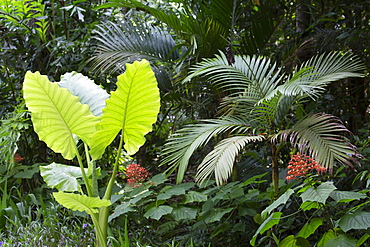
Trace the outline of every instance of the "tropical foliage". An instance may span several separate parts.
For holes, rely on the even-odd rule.
[[[25,102],[31,114],[33,125],[40,139],[46,143],[55,152],[60,153],[65,159],[70,160],[77,157],[80,170],[73,166],[62,165],[54,163],[45,167],[40,167],[41,173],[48,185],[53,188],[57,188],[59,192],[53,193],[54,197],[59,203],[67,208],[77,211],[85,212],[91,216],[96,232],[97,246],[107,246],[107,225],[108,215],[113,186],[118,167],[119,156],[113,167],[112,175],[102,200],[98,196],[97,169],[94,161],[100,159],[106,148],[120,132],[120,144],[118,148],[120,154],[123,145],[128,154],[134,154],[145,141],[144,135],[151,130],[151,126],[156,120],[159,108],[159,94],[156,80],[148,62],[144,60],[127,66],[126,72],[118,77],[117,88],[108,99],[106,92],[91,81],[78,74],[69,74],[63,78],[60,84],[50,82],[46,76],[41,76],[39,72],[27,72],[23,86]],[[78,149],[78,142],[79,138],[84,144],[86,153],[86,165],[84,165]],[[84,193],[77,180],[82,177],[88,194]],[[79,192],[78,194],[65,192]]]
[[[327,85],[334,80],[357,76],[363,76],[364,67],[359,60],[348,54],[341,55],[335,53],[316,57],[305,63],[290,76],[282,73],[280,69],[275,72],[276,64],[271,64],[270,59],[245,56],[235,56],[235,63],[230,65],[226,55],[222,53],[214,59],[208,59],[195,66],[185,82],[197,76],[205,77],[225,92],[225,99],[220,106],[220,111],[223,116],[218,120],[207,120],[203,123],[191,125],[180,130],[170,139],[164,152],[165,159],[163,163],[179,167],[177,183],[182,181],[188,162],[194,150],[206,144],[216,135],[227,134],[205,158],[198,168],[198,180],[202,182],[210,177],[214,171],[217,184],[223,184],[231,175],[237,154],[251,142],[258,142],[265,141],[271,148],[271,159],[273,169],[278,169],[279,150],[283,147],[285,142],[290,142],[292,147],[302,153],[307,153],[323,166],[331,170],[335,162],[348,163],[357,152],[340,133],[348,131],[335,117],[324,114],[317,114],[309,115],[302,112],[293,117],[292,113],[302,109],[302,105],[308,98],[314,100],[322,93]]]
[[[307,0],[204,0],[63,0],[0,0],[0,246],[9,246],[176,246],[365,246],[369,245],[369,134],[368,118],[370,6],[367,1],[331,0],[327,1]]]

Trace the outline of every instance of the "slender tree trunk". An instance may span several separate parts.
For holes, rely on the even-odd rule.
[[[272,144],[271,143],[272,157],[271,155],[272,163],[272,178],[274,193],[274,200],[276,200],[278,196],[279,190],[279,172],[278,155],[278,151],[276,145]]]
[[[299,0],[297,1],[296,12],[296,32],[303,33],[309,27],[310,19],[309,9],[308,6],[309,2],[305,0]]]

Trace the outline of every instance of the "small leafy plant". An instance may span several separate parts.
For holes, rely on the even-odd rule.
[[[117,89],[109,95],[91,80],[84,76],[75,72],[65,74],[58,83],[51,83],[47,77],[37,72],[26,72],[23,88],[26,105],[30,112],[34,128],[40,140],[45,142],[53,151],[59,153],[67,160],[76,159],[79,167],[55,163],[39,167],[42,176],[49,187],[58,189],[58,192],[53,193],[55,199],[62,205],[67,208],[88,213],[91,217],[95,228],[97,246],[107,246],[107,230],[110,201],[121,154],[123,148],[130,155],[134,155],[145,142],[145,136],[152,128],[152,124],[156,121],[160,106],[160,97],[156,79],[148,61],[144,60],[126,65],[126,72],[118,77]],[[111,144],[118,134],[120,139],[115,163],[103,198],[98,197],[98,178],[100,171],[95,162],[101,158],[107,146]],[[84,188],[79,184],[82,177]],[[84,150],[84,155],[79,153]]]

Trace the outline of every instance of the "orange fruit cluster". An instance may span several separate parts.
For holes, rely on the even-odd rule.
[[[303,155],[298,153],[299,154],[293,155],[292,154],[291,159],[288,164],[288,176],[285,178],[288,180],[296,179],[297,178],[306,176],[309,171],[316,170],[318,173],[327,171],[326,170],[326,168],[321,166],[314,160],[308,156],[307,155]]]

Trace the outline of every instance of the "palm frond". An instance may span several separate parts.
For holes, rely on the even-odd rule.
[[[235,0],[222,0],[200,1],[179,0],[175,2],[169,1],[171,4],[163,2],[162,4],[154,7],[145,4],[136,0],[113,0],[114,6],[128,7],[133,8],[139,8],[149,13],[170,28],[179,37],[185,42],[181,44],[189,49],[182,58],[194,55],[202,57],[208,57],[213,55],[219,49],[225,49],[232,25],[232,14],[234,6],[238,6]],[[110,5],[104,5],[108,7]]]
[[[180,55],[175,48],[176,45],[171,35],[166,32],[162,31],[157,28],[146,23],[142,23],[136,25],[130,22],[116,24],[112,22],[109,22],[105,24],[97,25],[94,38],[99,42],[95,54],[92,59],[92,65],[95,70],[106,71],[113,73],[118,70],[122,70],[125,63],[140,59],[146,59],[150,61],[157,61],[166,62],[178,59]]]
[[[216,58],[206,59],[196,65],[192,68],[189,76],[183,82],[187,82],[197,76],[206,76],[208,80],[214,83],[224,90],[224,91],[232,93],[236,91],[237,95],[241,93],[253,99],[254,103],[263,98],[274,90],[281,78],[279,74],[280,70],[276,70],[276,64],[271,64],[270,60],[266,58],[262,58],[246,56],[235,56],[235,63],[229,65],[229,61],[224,53],[220,51],[220,55],[216,55]]]
[[[290,129],[281,132],[280,136],[283,141],[288,141],[302,153],[306,153],[316,160],[319,164],[327,168],[332,169],[335,161],[353,166],[350,161],[358,162],[354,158],[357,154],[356,147],[351,144],[343,135],[343,133],[349,132],[339,119],[331,115],[325,114],[315,114],[302,120]]]
[[[171,170],[172,169],[178,168],[177,183],[181,182],[184,176],[190,158],[196,149],[206,144],[215,136],[226,132],[231,133],[245,133],[251,128],[245,120],[237,118],[227,117],[229,118],[206,120],[202,123],[188,125],[181,129],[179,131],[172,135],[165,145],[162,156],[163,158],[161,165],[169,165]]]
[[[301,98],[310,97],[315,100],[325,89],[328,84],[335,81],[351,77],[363,77],[364,75],[365,67],[361,60],[355,55],[348,53],[342,54],[338,52],[331,52],[331,53],[313,57],[302,65],[295,73],[291,79],[284,84],[279,86],[275,91],[275,93],[278,91],[284,95],[293,96],[297,96]]]
[[[283,95],[279,92],[271,98],[262,100],[256,104],[251,112],[252,118],[255,122],[262,124],[266,128],[270,128],[273,126],[279,128],[286,118],[287,114],[291,109],[293,105],[296,101],[295,97]]]
[[[225,139],[220,142],[215,146],[214,150],[209,153],[198,167],[197,177],[197,181],[201,183],[210,178],[213,173],[215,174],[216,183],[219,185],[223,184],[230,176],[232,172],[234,163],[237,156],[240,150],[245,147],[245,145],[251,142],[263,141],[265,138],[262,134],[257,136],[235,136]]]

